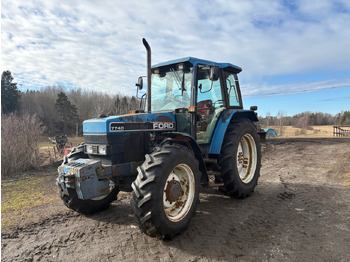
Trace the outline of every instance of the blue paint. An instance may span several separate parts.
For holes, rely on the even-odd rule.
[[[219,119],[212,138],[209,153],[212,154],[218,154],[220,153],[223,140],[227,128],[233,115],[233,114],[237,112],[237,111],[238,110],[234,111],[230,114],[229,118],[224,119],[223,117],[225,114],[225,112],[222,113]]]
[[[227,110],[221,114],[219,119],[215,130],[213,135],[209,151],[209,154],[220,154],[221,148],[223,141],[228,125],[229,125],[232,118],[243,119],[248,119],[252,121],[258,121],[258,120],[253,111],[249,110]]]
[[[65,171],[64,169],[65,174],[70,174],[70,169],[71,167],[75,167],[85,162],[89,161],[89,159],[80,159],[71,163],[66,166],[65,167]]]
[[[172,112],[158,112],[156,113],[147,113],[127,115],[117,116],[112,116],[104,118],[85,120],[83,123],[83,130],[84,134],[103,134],[116,133],[110,131],[110,123],[143,123],[166,122],[171,122],[175,123],[176,122],[175,118],[175,114]],[[142,130],[127,130],[123,131],[121,130],[117,133],[130,132],[146,132],[148,131]],[[165,131],[160,129],[150,130],[148,132],[160,131]],[[171,130],[167,129],[167,131],[175,131],[175,128]]]
[[[242,71],[242,68],[238,66],[228,63],[219,63],[207,60],[200,59],[193,57],[184,57],[186,58],[177,59],[161,63],[152,66],[153,69],[154,68],[176,64],[180,63],[189,62],[194,65],[200,64],[203,65],[214,65],[220,68],[223,68],[230,69],[238,73]]]

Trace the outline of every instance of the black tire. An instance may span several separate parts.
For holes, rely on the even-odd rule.
[[[147,154],[145,162],[138,168],[138,175],[136,179],[132,184],[133,192],[133,196],[131,200],[131,204],[134,210],[134,217],[140,228],[143,232],[149,235],[169,239],[178,234],[188,227],[191,219],[195,212],[199,197],[200,175],[199,164],[192,151],[182,145],[170,144],[166,144],[156,149],[150,154]]]
[[[62,200],[65,206],[71,209],[80,213],[87,214],[91,214],[97,212],[102,211],[108,208],[111,202],[117,199],[117,197],[119,190],[116,185],[109,194],[102,198],[95,200],[90,199],[88,200],[83,200],[79,199],[77,195],[76,190],[71,188],[67,188],[68,192],[68,195],[64,193],[58,178],[57,180],[58,190],[58,194]],[[80,145],[74,148],[73,149],[70,154],[65,157],[63,164],[65,164],[80,158],[89,158],[84,152],[84,145]]]
[[[260,139],[258,135],[257,130],[254,126],[251,121],[244,119],[232,120],[226,132],[222,146],[221,152],[218,159],[218,162],[221,167],[221,175],[216,175],[216,183],[224,183],[224,186],[219,187],[219,191],[231,197],[238,198],[244,198],[249,196],[253,193],[258,181],[260,175],[261,159],[261,154]]]

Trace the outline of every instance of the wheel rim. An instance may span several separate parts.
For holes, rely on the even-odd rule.
[[[109,193],[98,197],[93,198],[89,199],[95,201],[101,200],[108,196],[113,190],[115,188],[115,184],[110,182],[110,184]]]
[[[237,153],[237,167],[239,175],[240,178],[243,183],[250,183],[253,178],[256,170],[257,160],[257,148],[254,139],[250,134],[246,133],[247,134],[243,135],[239,143]]]
[[[164,187],[163,196],[163,207],[166,215],[168,219],[174,222],[177,222],[183,219],[187,214],[191,208],[194,199],[195,191],[195,184],[194,175],[191,169],[188,165],[184,164],[178,164],[172,171],[169,175],[167,179]]]

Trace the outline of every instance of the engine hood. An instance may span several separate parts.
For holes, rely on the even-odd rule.
[[[173,131],[175,131],[176,127],[175,114],[172,112],[159,112],[155,113],[148,113],[134,114],[118,116],[113,116],[102,118],[86,120],[83,123],[83,134],[110,134],[115,133],[138,132]]]

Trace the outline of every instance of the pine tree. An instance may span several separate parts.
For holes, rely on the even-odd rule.
[[[117,95],[115,101],[115,114],[117,115],[121,114],[121,110],[120,106],[121,100],[119,96],[120,95]]]
[[[127,97],[125,96],[121,99],[120,106],[121,110],[121,114],[125,114],[129,113],[129,104],[127,100]]]
[[[341,124],[344,125],[349,125],[350,123],[350,111],[345,111],[342,116],[341,119]]]
[[[56,104],[55,104],[57,111],[61,117],[61,123],[63,123],[63,130],[64,134],[67,134],[69,127],[70,130],[74,129],[75,123],[78,118],[77,111],[77,109],[75,105],[71,104],[67,96],[64,92],[60,92],[57,96]]]
[[[136,96],[132,96],[130,100],[129,106],[131,110],[135,110],[139,109],[139,106],[135,97]]]
[[[6,114],[9,113],[13,112],[19,109],[21,96],[20,92],[17,88],[17,83],[12,83],[13,79],[11,72],[7,70],[2,73],[1,82],[1,99],[2,113]]]

